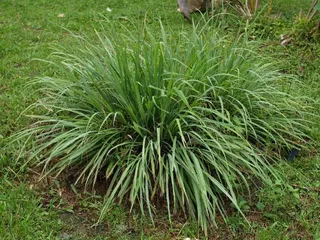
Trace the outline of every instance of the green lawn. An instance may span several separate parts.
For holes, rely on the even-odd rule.
[[[86,35],[93,42],[98,40],[95,31],[107,33],[114,31],[123,31],[122,25],[139,35],[144,23],[153,32],[159,32],[159,18],[173,38],[179,30],[191,31],[192,26],[185,21],[177,11],[177,3],[172,0],[157,1],[127,0],[78,0],[77,2],[57,0],[0,0],[0,7],[0,232],[0,239],[170,239],[199,238],[203,236],[194,222],[186,221],[180,216],[176,216],[171,226],[164,215],[159,212],[154,227],[147,218],[142,220],[138,212],[134,211],[130,214],[126,209],[116,205],[107,215],[102,223],[96,227],[92,227],[102,206],[102,198],[98,193],[103,193],[103,189],[98,189],[96,194],[82,192],[80,186],[77,190],[67,182],[48,178],[38,182],[38,173],[42,171],[36,168],[31,170],[22,164],[24,159],[17,160],[19,146],[8,145],[9,137],[18,130],[27,126],[28,121],[22,114],[26,107],[35,101],[39,96],[33,87],[25,91],[27,83],[39,76],[59,76],[59,71],[51,65],[36,59],[48,59],[55,43],[67,48],[77,43],[71,33]],[[237,213],[231,211],[226,224],[220,221],[218,227],[210,231],[212,239],[320,239],[320,155],[316,153],[319,148],[315,147],[311,154],[307,153],[290,163],[279,164],[278,169],[282,172],[287,183],[284,187],[275,183],[272,188],[262,188],[250,199],[243,195],[242,206],[248,217],[250,225]],[[302,35],[305,25],[293,22],[301,7],[306,13],[312,0],[274,0],[273,13],[283,13],[279,20],[266,20],[263,14],[250,24],[249,29],[252,33],[252,45],[257,45],[260,53],[273,59],[281,60],[283,71],[293,74],[302,84],[296,91],[320,102],[320,46],[319,41],[305,39]],[[292,30],[296,33],[292,35],[292,44],[285,47],[280,45],[280,34],[286,34]],[[230,22],[224,30],[232,34],[243,32],[244,20],[234,28]],[[311,129],[312,136],[320,142],[320,127],[316,125]],[[315,104],[314,114],[319,115],[319,106]],[[200,21],[201,15],[193,15],[196,23]]]

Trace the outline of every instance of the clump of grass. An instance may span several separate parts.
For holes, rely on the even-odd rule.
[[[100,36],[101,45],[91,44],[82,39],[79,49],[65,49],[55,52],[55,63],[61,66],[65,74],[62,78],[45,77],[35,81],[41,85],[42,98],[31,107],[43,110],[42,115],[31,115],[34,123],[17,135],[18,139],[28,136],[32,141],[32,147],[28,154],[30,161],[43,167],[45,174],[67,171],[72,172],[88,185],[94,185],[98,177],[103,176],[108,180],[107,201],[102,211],[102,217],[114,201],[129,201],[132,205],[139,204],[142,213],[148,212],[152,216],[154,210],[153,199],[162,197],[170,219],[173,212],[182,211],[188,216],[196,219],[205,231],[214,222],[217,212],[225,215],[225,199],[229,200],[240,211],[237,201],[237,192],[249,189],[250,181],[255,178],[267,183],[277,175],[270,164],[275,160],[279,160],[281,150],[293,147],[298,148],[304,143],[306,127],[303,108],[293,96],[281,90],[287,84],[282,84],[283,79],[270,64],[245,47],[246,43],[232,43],[207,28],[200,29],[196,27],[191,33],[180,32],[177,38],[172,38],[163,29],[159,40],[145,28],[144,35],[137,38],[129,34],[124,43],[117,44],[118,37]]]

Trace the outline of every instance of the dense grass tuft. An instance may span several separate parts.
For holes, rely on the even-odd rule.
[[[237,203],[237,192],[247,190],[252,179],[267,182],[276,174],[271,165],[273,160],[279,160],[282,152],[293,147],[298,148],[305,140],[306,123],[303,109],[298,100],[282,89],[287,90],[288,82],[275,71],[273,66],[259,56],[245,48],[245,42],[232,43],[218,36],[214,31],[195,28],[192,33],[180,33],[173,39],[163,29],[159,40],[145,29],[140,38],[128,37],[123,44],[116,44],[119,37],[101,37],[101,44],[97,46],[80,39],[81,46],[77,49],[64,49],[55,53],[55,62],[64,69],[64,76],[60,78],[45,77],[36,81],[41,85],[42,98],[31,107],[43,109],[43,115],[32,116],[34,123],[18,135],[18,139],[32,135],[33,147],[29,152],[30,161],[43,167],[45,173],[60,173],[64,171],[72,171],[88,185],[94,184],[99,176],[105,176],[108,180],[108,199],[101,216],[115,200],[127,200],[140,206],[142,211],[153,215],[154,198],[162,198],[168,209],[169,216],[180,209],[197,220],[204,230],[214,221],[217,212],[225,213],[223,202],[227,199],[241,211]]]

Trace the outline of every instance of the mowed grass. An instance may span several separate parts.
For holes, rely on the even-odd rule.
[[[18,183],[12,182],[5,177],[2,177],[0,184],[0,239],[53,239],[56,233],[60,230],[61,226],[60,222],[57,217],[57,214],[51,209],[45,209],[41,204],[41,199],[23,183]]]
[[[80,0],[75,3],[71,1],[25,0],[1,0],[0,5],[0,178],[0,239],[162,239],[182,239],[186,237],[198,237],[198,230],[194,224],[177,218],[171,226],[161,215],[154,226],[144,222],[144,234],[140,233],[141,221],[138,214],[128,215],[122,208],[116,207],[106,216],[105,225],[94,231],[90,230],[96,215],[88,216],[88,212],[94,212],[101,207],[99,199],[91,196],[79,196],[66,187],[59,187],[56,182],[47,184],[47,193],[30,189],[30,173],[26,174],[26,170],[14,163],[15,148],[7,148],[8,137],[17,130],[27,125],[27,119],[20,115],[26,107],[39,96],[32,90],[25,92],[25,84],[39,76],[54,76],[59,74],[52,66],[34,59],[47,59],[52,52],[51,44],[59,44],[65,47],[76,44],[71,33],[82,34],[95,41],[96,37],[95,31],[121,31],[120,24],[135,30],[137,34],[141,34],[139,26],[145,24],[155,33],[159,28],[159,18],[168,29],[169,27],[173,38],[177,31],[191,29],[178,12],[176,2],[172,0],[157,1],[101,0]],[[288,183],[285,189],[276,185],[272,188],[264,189],[251,201],[243,195],[242,208],[248,214],[251,226],[236,214],[229,216],[228,227],[221,223],[220,229],[212,231],[213,236],[222,239],[320,239],[319,217],[320,213],[319,205],[320,171],[319,156],[298,159],[292,166],[284,164],[279,167]],[[276,45],[277,57],[282,56],[285,61],[290,60],[284,67],[297,74],[303,62],[305,70],[299,78],[312,86],[301,90],[302,94],[307,94],[316,99],[319,95],[320,83],[317,57],[310,58],[305,56],[318,56],[320,52],[319,44],[313,43],[312,48],[297,50],[295,46],[284,48]],[[306,13],[311,0],[301,1],[274,0],[273,13],[282,12],[285,19],[293,19],[302,7]],[[68,195],[73,193],[78,197],[75,205]],[[315,127],[313,134],[320,137],[319,128]],[[50,195],[49,203],[44,196]],[[78,231],[81,227],[88,231]]]

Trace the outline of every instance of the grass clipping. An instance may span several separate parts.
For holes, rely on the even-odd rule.
[[[213,30],[196,28],[188,33],[180,33],[174,39],[162,29],[161,37],[157,38],[147,31],[139,38],[129,37],[121,44],[117,44],[118,36],[111,38],[100,35],[101,44],[91,44],[81,38],[79,49],[65,49],[55,53],[55,64],[62,66],[63,78],[42,78],[36,81],[41,84],[42,98],[31,107],[44,110],[41,115],[33,115],[33,124],[18,134],[18,139],[28,136],[34,146],[29,150],[30,161],[43,167],[45,173],[59,173],[76,168],[75,174],[88,185],[94,185],[98,177],[104,176],[108,181],[107,201],[102,211],[101,219],[114,201],[120,202],[124,200],[140,207],[142,213],[154,214],[154,198],[162,198],[168,210],[169,220],[176,211],[183,211],[189,217],[196,219],[204,230],[214,223],[218,212],[225,217],[225,203],[227,199],[240,211],[237,201],[237,193],[249,190],[250,182],[254,179],[265,182],[276,176],[271,163],[280,159],[281,152],[292,147],[298,148],[305,142],[307,125],[304,119],[305,112],[298,99],[283,91],[288,84],[272,65],[259,56],[245,48],[246,43],[232,42],[220,37]]]

